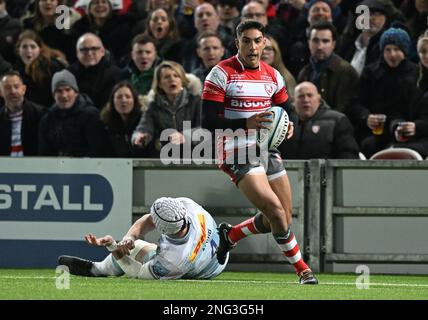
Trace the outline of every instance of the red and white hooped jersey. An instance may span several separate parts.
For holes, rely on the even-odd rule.
[[[260,61],[259,69],[246,69],[237,55],[222,61],[212,69],[206,78],[202,95],[202,99],[224,103],[224,117],[229,119],[248,118],[254,114],[262,112],[275,105],[280,105],[287,101],[288,97],[284,80],[278,71],[262,61]]]

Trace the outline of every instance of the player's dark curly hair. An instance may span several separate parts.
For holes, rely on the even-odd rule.
[[[243,22],[239,23],[239,24],[236,28],[236,37],[239,38],[240,38],[243,32],[250,29],[256,29],[260,31],[263,35],[264,37],[265,33],[265,27],[260,22],[253,20],[244,20]]]

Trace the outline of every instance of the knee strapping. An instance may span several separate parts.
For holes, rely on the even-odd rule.
[[[258,212],[254,218],[254,225],[257,230],[261,233],[267,233],[271,232],[270,228],[268,228],[264,225],[263,220],[263,216],[262,212]]]
[[[287,231],[283,233],[279,233],[273,234],[273,236],[275,240],[278,244],[282,244],[288,241],[292,234],[290,226]]]

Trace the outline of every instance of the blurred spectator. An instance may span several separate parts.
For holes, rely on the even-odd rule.
[[[6,5],[7,10],[11,17],[19,19],[27,13],[29,5],[35,0],[5,0],[7,7]]]
[[[315,86],[309,82],[302,82],[296,86],[294,95],[295,99],[295,112],[290,112],[290,119],[294,124],[294,134],[289,140],[285,140],[279,147],[283,157],[289,159],[311,159],[315,158],[328,159],[359,159],[359,150],[358,145],[353,136],[353,129],[351,124],[347,117],[342,113],[330,109],[326,102],[322,99]]]
[[[44,43],[50,47],[62,51],[66,56],[68,61],[74,61],[73,43],[70,30],[75,22],[81,18],[80,14],[76,12],[73,8],[70,8],[67,20],[63,22],[64,26],[68,24],[69,28],[65,27],[62,29],[57,27],[56,23],[59,13],[56,13],[56,9],[59,5],[63,5],[65,1],[63,0],[34,0],[34,13],[27,17],[23,18],[23,28],[33,30],[40,35]]]
[[[55,103],[47,112],[41,120],[39,128],[39,154],[45,156],[87,157],[98,157],[107,156],[111,153],[107,133],[102,122],[101,122],[98,109],[94,107],[91,101],[84,95],[79,94],[79,89],[75,77],[67,70],[62,70],[54,75],[52,82],[52,94],[54,95]]]
[[[133,0],[130,9],[130,14],[132,14],[136,20],[143,20],[147,18],[147,14],[150,10],[149,8],[150,2],[153,0]],[[157,1],[157,2],[161,2],[161,1]],[[166,2],[164,1],[162,1],[162,2]]]
[[[358,87],[359,76],[353,67],[346,61],[333,52],[336,46],[337,37],[337,33],[336,29],[332,23],[325,21],[321,21],[312,25],[309,30],[309,45],[311,56],[308,64],[301,71],[298,78],[298,82],[309,81],[315,84],[322,97],[330,107],[337,111],[344,112],[349,106],[350,101],[355,92]]]
[[[216,7],[219,17],[220,21],[220,25],[224,27],[229,33],[231,37],[234,37],[235,30],[236,26],[239,22],[240,12],[238,6],[239,0],[218,0]]]
[[[217,33],[222,40],[225,51],[225,57],[229,57],[231,53],[236,51],[236,47],[234,43],[234,38],[230,35],[229,31],[220,25],[220,19],[214,6],[208,2],[204,2],[196,7],[194,15],[195,27],[197,31],[193,38],[187,41],[184,46],[182,65],[187,72],[190,72],[199,67],[202,63],[196,52],[198,46],[197,42],[199,35],[205,32],[212,32]]]
[[[1,54],[0,55],[0,76],[4,73],[11,70],[12,69],[12,65],[7,61],[5,60]]]
[[[44,44],[40,36],[32,30],[25,30],[20,34],[16,44],[16,49],[18,56],[18,60],[14,68],[21,73],[23,80],[27,87],[26,96],[29,100],[49,108],[53,102],[50,86],[53,74],[67,67],[67,63],[64,54],[60,51],[51,48]]]
[[[176,1],[172,0],[134,0],[131,9],[130,13],[139,21],[135,27],[134,34],[144,33],[146,29],[146,20],[150,12],[160,8],[164,9],[168,12],[168,16],[174,17],[180,36],[187,39],[191,38],[195,32],[192,20],[183,15],[178,8]]]
[[[391,121],[392,135],[395,141],[393,146],[408,148],[415,150],[424,158],[428,157],[428,35],[422,35],[419,39],[417,45],[417,50],[420,58],[419,71],[419,77],[417,83],[417,90],[415,96],[410,98],[414,98],[414,102],[409,107],[406,105],[402,105],[399,111]]]
[[[270,19],[275,18],[276,16],[276,14],[277,6],[270,1],[272,0],[247,0],[247,3],[254,2],[256,2],[262,5],[266,13],[266,16]]]
[[[5,107],[0,109],[0,156],[7,156],[17,157],[26,156],[34,156],[38,154],[38,131],[40,119],[45,109],[41,106],[34,103],[28,100],[24,97],[26,88],[19,73],[15,71],[11,71],[0,76],[0,94],[3,98],[5,102]]]
[[[113,10],[111,2],[108,0],[90,0],[88,4],[87,14],[74,24],[73,29],[73,35],[75,39],[86,33],[90,32],[99,36],[103,43],[105,48],[109,50],[112,54],[116,63],[120,62],[122,57],[129,51],[129,44],[131,40],[131,34],[134,23],[130,16],[126,14],[122,15],[117,14],[117,12]]]
[[[413,4],[413,1],[404,2],[400,9],[404,9],[403,6],[412,7],[412,9],[409,16],[406,16],[408,24],[410,30],[409,34],[412,39],[417,39],[419,35],[421,35],[427,28],[428,6],[428,1],[424,0],[415,0]]]
[[[11,17],[6,9],[6,0],[0,0],[0,54],[10,63],[15,63],[16,59],[14,43],[15,44],[19,34],[21,31],[21,26],[19,20]]]
[[[280,46],[282,57],[284,61],[289,49],[290,39],[288,32],[277,20],[273,19],[269,19],[264,5],[257,1],[251,1],[243,7],[241,13],[241,21],[250,19],[255,20],[262,24],[265,28],[265,33],[272,36],[276,40]]]
[[[291,73],[285,66],[282,59],[280,49],[276,40],[271,37],[270,35],[266,35],[266,44],[264,49],[262,55],[261,59],[266,63],[278,70],[285,80],[287,92],[292,101],[293,100],[295,85],[296,87],[296,81],[294,77]]]
[[[150,103],[146,113],[144,113],[138,126],[133,134],[132,141],[137,146],[146,147],[152,140],[157,151],[160,152],[162,145],[169,142],[175,145],[182,145],[185,143],[191,143],[191,132],[183,132],[183,121],[191,121],[191,129],[200,127],[201,122],[200,93],[197,95],[191,93],[188,88],[189,82],[181,65],[172,61],[164,61],[156,68],[153,86],[155,93],[154,99]],[[169,141],[160,141],[160,135],[164,129],[174,129],[177,131],[169,135]]]
[[[339,34],[342,32],[346,24],[346,17],[340,5],[343,0],[327,0],[323,1],[330,5],[331,11],[332,22],[335,26]],[[319,7],[313,12],[314,18],[314,22],[319,21],[325,21],[325,19],[327,12],[324,7]],[[309,0],[303,7],[308,10],[316,3],[320,0]]]
[[[357,72],[361,75],[363,68],[368,65],[377,61],[381,53],[379,45],[380,38],[383,32],[389,27],[390,23],[396,19],[401,19],[397,12],[398,11],[393,5],[390,0],[363,0],[360,4],[368,7],[370,11],[369,29],[362,29],[357,28],[355,19],[358,17],[354,10],[353,19],[348,20],[350,24],[344,33],[340,45],[338,45],[338,53],[354,67]]]
[[[132,135],[140,120],[142,114],[138,96],[136,92],[130,83],[126,81],[122,81],[115,85],[110,96],[109,101],[101,112],[101,119],[105,125],[113,148],[113,154],[109,155],[115,157],[133,157],[142,155],[140,148],[136,148],[132,145],[131,140]]]
[[[100,38],[94,34],[88,33],[81,36],[77,41],[76,48],[78,62],[70,66],[70,70],[74,75],[78,81],[81,92],[87,94],[92,100],[95,106],[100,109],[107,103],[109,94],[119,79],[120,75],[120,69],[112,62],[110,57],[107,53]]]
[[[391,121],[398,112],[404,108],[409,108],[415,93],[415,87],[418,71],[418,67],[407,59],[408,54],[411,42],[409,36],[406,31],[396,28],[390,28],[382,34],[380,41],[380,47],[382,55],[377,62],[364,68],[360,81],[360,88],[357,96],[354,102],[350,108],[348,114],[355,127],[357,140],[360,142],[361,150],[367,159],[376,152],[390,145],[392,141],[389,134],[390,130]],[[373,134],[372,130],[378,126],[378,114],[383,114],[387,116],[385,125],[385,129],[382,134]]]
[[[221,38],[215,33],[211,32],[207,32],[201,34],[198,39],[198,43],[197,54],[202,61],[202,65],[198,68],[193,70],[192,73],[200,79],[201,83],[204,83],[206,77],[211,70],[217,63],[221,61],[224,55],[225,50]]]
[[[160,62],[160,58],[158,57],[154,39],[147,35],[140,35],[135,36],[131,44],[131,60],[126,67],[122,70],[121,79],[128,79],[139,95],[144,95],[148,94],[152,84],[154,76],[154,72],[156,65]]]
[[[305,7],[308,11],[303,11],[299,22],[295,22],[294,29],[290,30],[291,40],[291,44],[290,48],[286,54],[283,53],[283,58],[293,75],[297,77],[302,69],[309,61],[310,53],[308,45],[309,28],[316,22],[324,21],[333,22],[332,13],[332,8],[330,0],[315,0],[309,2]]]
[[[153,38],[156,42],[157,55],[164,60],[173,60],[171,61],[181,62],[182,58],[182,52],[183,44],[180,38],[175,20],[173,16],[169,16],[167,11],[161,7],[150,12],[146,22],[146,29],[144,34]]]
[[[123,15],[127,13],[131,10],[132,4],[135,2],[146,2],[143,0],[109,0],[111,3],[113,10],[119,14],[119,15]],[[86,13],[91,0],[70,0],[68,1],[73,3],[73,7],[83,15]]]
[[[296,22],[300,16],[303,9],[306,3],[306,0],[286,0],[278,2],[277,17],[281,23],[285,25],[288,28],[294,30],[293,26]]]

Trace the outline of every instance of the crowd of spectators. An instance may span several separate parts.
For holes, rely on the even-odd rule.
[[[257,20],[266,27],[266,45],[261,59],[277,69],[285,79],[291,106],[290,117],[295,126],[294,136],[280,146],[284,159],[336,158],[336,159],[368,157],[387,147],[405,147],[415,150],[425,159],[428,154],[428,0],[198,0],[0,0],[0,155],[4,156],[159,157],[162,129],[174,129],[167,141],[180,145],[190,138],[183,131],[183,121],[191,121],[191,130],[201,125],[200,93],[205,77],[219,61],[236,54],[235,27],[241,21],[247,19]],[[379,115],[386,115],[383,133],[375,130],[379,124]],[[369,12],[355,10],[360,5],[365,5]]]

